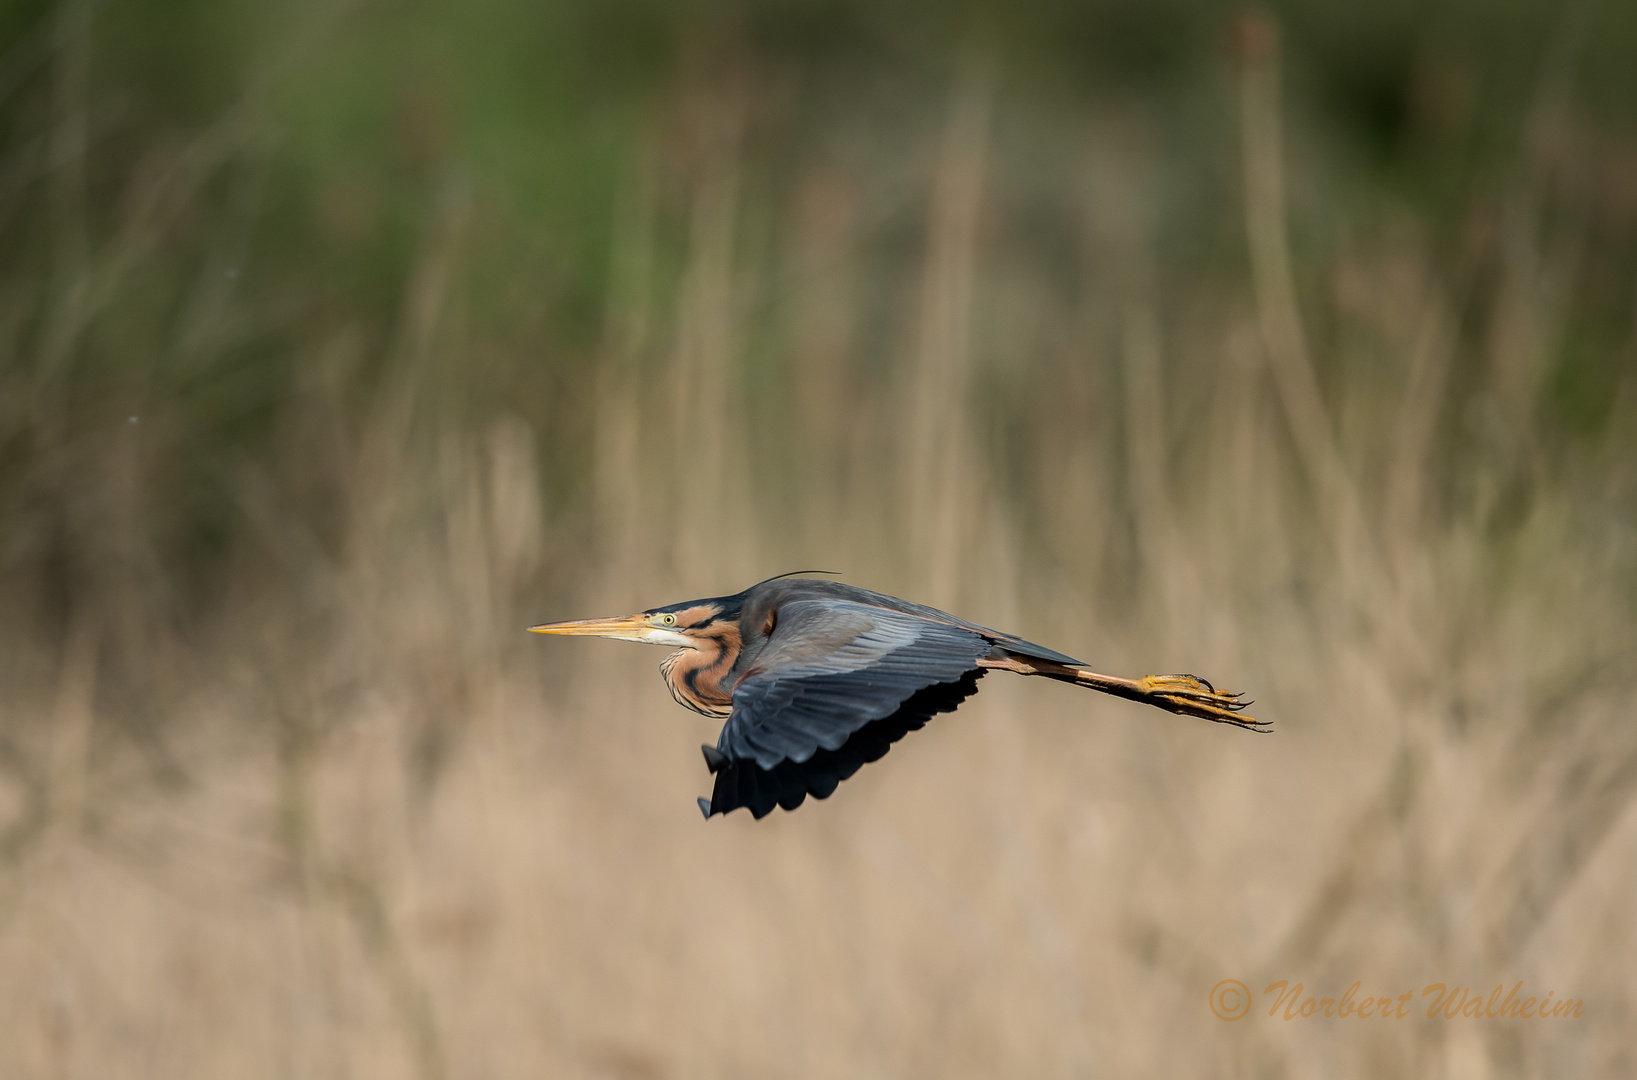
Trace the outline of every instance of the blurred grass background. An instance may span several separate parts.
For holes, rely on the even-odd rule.
[[[0,6],[0,1075],[23,1077],[1198,1075],[1615,1076],[1633,1072],[1637,761],[1637,9],[1616,3],[1287,1],[1255,15],[1223,2],[521,4],[72,2]],[[1001,677],[823,802],[765,820],[697,818],[714,723],[676,709],[657,681],[658,651],[527,638],[522,626],[724,593],[803,566],[953,610],[1131,675],[1186,669],[1251,693],[1279,731],[1262,739],[1115,701]],[[1223,977],[1392,995],[1438,982],[1584,998],[1577,1021],[1219,1022],[1206,994]]]

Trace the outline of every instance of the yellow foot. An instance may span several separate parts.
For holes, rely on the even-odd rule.
[[[1216,690],[1208,681],[1186,674],[1146,676],[1136,682],[1155,705],[1177,713],[1258,731],[1270,730],[1272,721],[1260,721],[1241,712],[1251,701],[1241,701],[1239,694]]]

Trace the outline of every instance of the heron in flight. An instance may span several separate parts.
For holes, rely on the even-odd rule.
[[[951,711],[977,690],[977,680],[992,670],[1044,676],[1187,715],[1252,730],[1267,730],[1267,723],[1241,713],[1247,702],[1192,675],[1161,675],[1132,680],[1095,673],[1072,657],[925,606],[837,582],[788,576],[766,580],[735,595],[687,601],[622,617],[543,624],[529,629],[542,634],[604,637],[666,646],[675,650],[661,664],[663,676],[676,702],[703,715],[727,719],[715,746],[701,747],[715,784],[711,797],[697,800],[706,818],[745,806],[759,820],[777,805],[792,811],[810,795],[822,800],[866,763],[879,759],[907,732],[919,729],[935,714]]]

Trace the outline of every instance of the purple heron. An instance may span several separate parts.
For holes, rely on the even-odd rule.
[[[1249,703],[1192,675],[1150,676],[1134,680],[1098,674],[1074,658],[935,609],[841,583],[785,575],[759,583],[735,595],[688,601],[620,617],[531,626],[536,633],[614,638],[672,647],[660,668],[673,697],[679,704],[707,716],[727,718],[716,745],[701,747],[715,783],[712,797],[697,800],[706,818],[746,806],[758,820],[778,805],[792,811],[810,795],[823,800],[864,764],[881,758],[895,741],[936,714],[951,711],[977,690],[977,680],[992,669],[1044,676],[1187,715],[1252,730],[1267,730],[1267,724],[1239,712]]]

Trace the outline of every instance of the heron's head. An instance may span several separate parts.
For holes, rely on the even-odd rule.
[[[645,611],[629,616],[545,624],[528,628],[531,632],[571,636],[593,636],[641,642],[685,649],[700,649],[716,639],[725,623],[736,624],[740,614],[741,596],[690,601]]]

